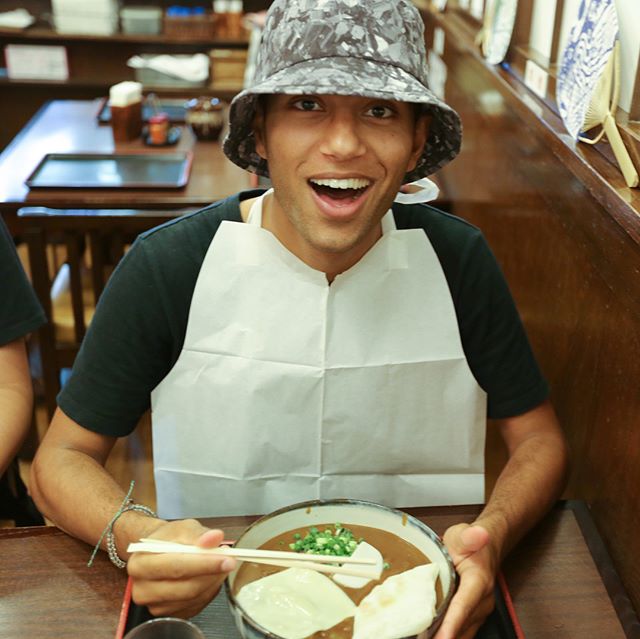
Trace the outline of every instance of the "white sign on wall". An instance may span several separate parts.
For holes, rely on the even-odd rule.
[[[484,0],[471,0],[470,13],[477,19],[481,21],[483,20],[484,12]]]
[[[546,98],[548,82],[548,73],[537,64],[531,60],[527,60],[525,67],[525,72],[524,79],[525,85],[541,98],[544,99]]]
[[[556,7],[557,3],[556,0],[536,0],[534,3],[530,36],[530,46],[543,57],[548,60],[551,53],[555,19]]]
[[[445,42],[445,33],[443,29],[439,27],[434,28],[433,45],[433,49],[435,53],[442,57],[444,56]]]
[[[5,56],[8,77],[12,79],[34,79],[66,81],[69,77],[69,73],[66,50],[64,46],[10,44],[5,46]]]
[[[446,64],[435,51],[431,50],[428,54],[429,82],[430,88],[435,95],[442,100],[445,100],[445,91],[448,72]]]
[[[619,104],[622,109],[629,113],[631,109],[635,80],[638,69],[638,63],[640,55],[640,2],[636,0],[616,0],[615,2],[618,14],[620,35],[620,95]]]

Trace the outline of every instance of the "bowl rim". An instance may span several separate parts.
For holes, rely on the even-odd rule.
[[[434,630],[438,628],[449,606],[451,600],[456,591],[458,583],[458,576],[452,559],[441,537],[425,523],[403,510],[378,503],[359,499],[338,498],[334,499],[318,499],[299,502],[282,507],[260,517],[246,527],[236,541],[240,540],[256,526],[272,518],[294,510],[300,510],[316,506],[362,506],[382,510],[406,518],[407,523],[417,527],[435,542],[445,559],[448,567],[451,586],[441,602],[440,606],[427,630]],[[245,622],[256,631],[262,633],[266,639],[282,639],[250,618],[236,599],[229,582],[229,576],[224,579],[225,593],[234,615],[240,614]],[[413,636],[400,639],[411,639],[417,635]]]

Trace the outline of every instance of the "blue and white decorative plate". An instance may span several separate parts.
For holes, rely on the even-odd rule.
[[[499,64],[504,60],[510,44],[514,27],[517,10],[517,0],[493,0],[493,5],[488,7],[487,11],[490,12],[486,27],[486,32],[484,36],[482,49],[485,57],[490,64]]]
[[[614,0],[582,0],[576,24],[572,28],[568,41],[563,53],[556,89],[556,98],[560,114],[570,135],[576,139],[582,129],[594,90],[609,58],[612,54],[615,42],[618,36],[618,21]]]

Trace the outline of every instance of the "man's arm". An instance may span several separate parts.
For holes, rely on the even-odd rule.
[[[4,473],[18,451],[28,432],[32,416],[33,392],[27,354],[24,339],[20,338],[0,346],[0,476]]]
[[[58,408],[36,455],[32,467],[30,488],[35,502],[44,515],[69,534],[95,545],[125,498],[125,492],[103,466],[117,439],[86,430]],[[133,581],[132,594],[135,602],[149,607],[152,614],[190,617],[197,613],[214,597],[227,573],[236,566],[232,559],[192,555],[157,555],[137,553],[131,557],[127,567]],[[145,536],[207,547],[217,546],[222,540],[222,532],[209,530],[193,520],[168,522],[134,511],[128,511],[119,517],[113,528],[119,557],[129,559],[126,549],[129,543]]]
[[[471,639],[493,607],[493,590],[495,578],[502,560],[523,535],[545,514],[560,495],[565,483],[568,466],[568,454],[565,440],[551,404],[546,402],[527,413],[499,421],[499,427],[509,453],[509,459],[497,481],[492,494],[481,514],[472,525],[461,524],[451,527],[445,534],[444,539],[460,576],[460,584],[441,627],[435,639]]]

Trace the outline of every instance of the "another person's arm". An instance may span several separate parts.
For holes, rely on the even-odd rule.
[[[11,235],[0,217],[0,302],[0,476],[2,476],[18,451],[28,432],[32,420],[33,398],[33,389],[24,337],[45,323],[45,316],[23,268]]]
[[[34,459],[31,476],[31,492],[41,512],[63,530],[95,546],[109,521],[120,508],[126,493],[103,467],[116,439],[87,430],[69,418],[62,410],[58,409]],[[232,559],[221,559],[210,556],[138,554],[132,555],[127,567],[133,581],[133,598],[136,603],[149,606],[151,614],[189,617],[197,613],[214,597],[226,575],[236,565]],[[113,527],[118,555],[125,560],[130,557],[126,551],[129,543],[144,537],[150,537],[209,547],[217,546],[222,540],[222,532],[208,529],[194,520],[167,522],[136,511],[128,511],[120,516]]]
[[[4,473],[18,451],[28,432],[32,418],[33,394],[31,377],[25,343],[22,337],[0,346],[0,476]]]
[[[509,453],[508,462],[499,477],[488,502],[480,515],[472,525],[460,524],[447,529],[444,539],[453,559],[460,578],[458,590],[451,603],[442,625],[435,639],[472,639],[482,623],[492,610],[494,583],[501,561],[522,536],[547,512],[563,490],[567,472],[568,458],[566,443],[551,403],[547,402],[519,416],[499,420],[499,427]]]

